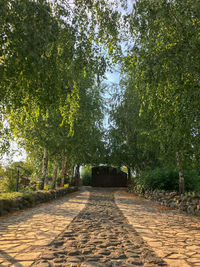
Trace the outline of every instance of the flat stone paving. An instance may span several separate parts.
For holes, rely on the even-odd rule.
[[[33,262],[43,251],[70,223],[73,219],[85,206],[89,196],[89,192],[84,191],[69,194],[56,200],[38,205],[36,207],[5,216],[0,217],[0,267],[9,266],[23,267],[30,266]]]
[[[54,267],[69,267],[128,266],[144,266],[148,267],[159,266],[186,267],[184,266],[200,266],[200,221],[198,217],[190,216],[177,211],[169,210],[152,202],[127,193],[123,190],[101,188],[97,189],[91,189],[68,195],[60,199],[46,203],[13,215],[0,217],[0,267],[10,266],[27,267],[25,266]]]
[[[64,231],[44,252],[35,262],[32,266],[49,267],[49,266],[62,267],[75,267],[79,266],[84,267],[96,267],[100,266],[104,267],[127,266],[166,266],[162,259],[158,258],[152,250],[145,244],[141,238],[129,223],[115,203],[114,198],[114,189],[92,189],[90,193],[90,197],[86,206]]]
[[[128,221],[148,245],[154,250],[157,255],[163,259],[169,266],[176,267],[200,266],[200,218],[182,213],[176,210],[171,210],[156,204],[157,203],[133,195],[124,191],[118,191],[115,195],[116,203]]]

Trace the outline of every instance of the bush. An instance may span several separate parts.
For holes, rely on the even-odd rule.
[[[90,186],[91,184],[92,168],[91,166],[84,166],[86,167],[82,167],[81,172],[82,184],[85,186]]]
[[[44,185],[44,190],[48,190],[47,191],[52,189],[54,187],[51,185]]]
[[[135,189],[140,192],[144,191],[145,190],[153,190],[174,191],[179,191],[179,177],[178,172],[176,169],[168,168],[157,168],[153,170],[147,170],[141,173],[141,176],[136,179]],[[184,172],[185,182],[185,191],[190,192],[195,192],[200,193],[200,177],[196,171],[192,170],[188,170]]]
[[[187,170],[184,175],[185,179],[185,190],[188,192],[194,192],[198,194],[200,194],[200,176],[198,172],[194,170]]]
[[[16,177],[6,177],[8,176],[4,177],[2,181],[1,180],[0,188],[0,192],[12,192],[16,190]],[[19,183],[19,187],[20,189],[20,185]]]

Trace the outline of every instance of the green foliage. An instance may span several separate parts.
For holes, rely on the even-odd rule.
[[[8,177],[6,176],[4,177],[2,182],[1,183],[0,188],[0,192],[12,192],[16,190],[16,179],[15,175]]]
[[[150,110],[152,115],[151,119],[155,124],[154,136],[159,144],[160,149],[165,160],[169,160],[175,162],[175,155],[177,151],[181,156],[181,161],[182,168],[186,168],[191,163],[191,159],[198,161],[199,141],[199,119],[200,111],[197,99],[199,99],[199,70],[200,66],[199,62],[200,58],[198,51],[199,35],[200,26],[199,22],[200,12],[199,5],[192,1],[182,0],[169,1],[163,0],[158,1],[138,0],[135,4],[132,12],[129,17],[130,35],[135,36],[134,46],[132,50],[125,61],[125,68],[134,81],[140,100],[140,115],[145,116]]]
[[[52,186],[53,185],[44,185],[44,190],[47,191],[53,189]],[[69,186],[69,184],[64,184],[64,188],[68,188]]]
[[[64,181],[64,185],[67,184],[65,185],[69,184],[69,177],[70,176],[66,175]],[[61,184],[61,176],[58,176],[57,181],[57,186],[59,187]]]
[[[116,44],[118,40],[118,26],[121,15],[110,4],[103,0],[93,1],[74,1],[74,4],[64,0],[51,2],[47,1],[30,1],[24,0],[18,1],[6,0],[0,2],[0,7],[2,11],[0,15],[0,22],[2,35],[0,41],[1,48],[0,57],[0,72],[1,76],[0,91],[0,98],[1,110],[6,109],[6,112],[13,113],[17,110],[21,114],[20,118],[23,122],[27,119],[31,121],[33,125],[39,114],[48,119],[49,109],[53,108],[61,115],[62,119],[61,123],[66,122],[70,129],[70,134],[73,133],[73,125],[77,117],[77,112],[79,108],[79,101],[81,88],[81,84],[89,79],[100,81],[100,77],[105,73],[106,66],[109,59],[103,51],[102,45],[108,47],[109,51],[115,51],[120,50]]]
[[[125,8],[126,0],[116,1],[95,0],[59,1],[26,1],[0,0],[1,49],[0,56],[0,110],[2,114],[0,122],[0,144],[3,151],[8,151],[10,139],[16,138],[29,155],[33,164],[22,166],[25,170],[20,170],[20,175],[30,176],[37,182],[41,176],[43,150],[47,151],[49,163],[48,172],[44,171],[48,184],[53,177],[55,162],[61,162],[61,155],[66,155],[68,174],[74,165],[107,163],[111,165],[126,166],[141,175],[138,181],[138,187],[156,188],[163,190],[177,190],[178,176],[175,170],[156,168],[170,163],[175,168],[176,164],[184,171],[190,166],[199,168],[200,156],[199,91],[200,55],[199,50],[200,34],[200,5],[194,1],[182,0],[167,1],[163,0],[155,1],[143,0],[133,1],[133,8],[126,17],[118,12],[120,3]],[[112,100],[110,112],[110,126],[109,133],[106,137],[102,124],[105,111],[102,94],[106,87],[100,83],[107,67],[111,67],[111,62],[120,62],[124,74],[120,84],[120,92],[116,101]],[[15,190],[16,166],[13,165],[4,172],[0,167],[1,190]],[[186,190],[194,190],[195,184],[198,191],[198,176],[191,171],[185,173]],[[128,39],[133,40],[130,46],[126,46],[126,53],[121,53],[119,36],[124,42],[128,32]],[[83,175],[83,184],[90,184],[91,175],[87,169]],[[144,172],[148,167],[154,170]],[[106,148],[105,139],[109,139]],[[70,182],[67,177],[65,183]],[[58,170],[62,168],[60,163]],[[124,20],[125,24],[120,23]]]
[[[122,92],[120,92],[115,96],[120,100],[120,104],[117,100],[117,104],[113,106],[110,112],[111,125],[109,133],[110,149],[111,153],[110,158],[112,164],[114,163],[120,166],[124,165],[131,168],[136,171],[145,169],[147,166],[154,167],[158,162],[158,148],[157,144],[153,138],[152,139],[152,134],[155,127],[151,119],[152,115],[151,113],[146,113],[141,117],[139,113],[140,111],[141,100],[138,93],[137,89],[135,85],[133,77],[128,76],[127,78],[122,79],[120,84]]]
[[[17,198],[15,197],[20,197],[24,195],[24,193],[20,192],[13,192],[1,193],[0,191],[0,199],[8,199],[9,200]]]
[[[90,186],[91,184],[92,168],[91,166],[83,166],[81,169],[81,174],[82,184],[85,186]]]
[[[198,194],[200,194],[200,173],[195,170],[196,169],[190,169],[186,170],[184,174],[185,182],[185,187],[187,192],[194,192]]]
[[[142,172],[140,176],[135,179],[136,183],[135,185],[134,185],[137,191],[142,192],[142,190],[156,190],[173,191],[177,191],[177,193],[179,189],[179,185],[178,180],[179,180],[178,171],[175,169],[167,167],[163,168],[156,168],[152,170],[150,169]],[[188,192],[195,192],[200,193],[200,177],[196,171],[192,170],[187,170],[185,173],[185,190]]]
[[[178,189],[178,173],[174,169],[166,168],[155,168],[157,169],[143,171],[140,176],[136,180],[137,187],[139,185],[145,190],[154,190],[177,191]]]
[[[31,166],[31,164],[27,162],[15,162],[10,165],[11,166],[6,166],[5,169],[1,169],[0,176],[1,181],[0,186],[0,192],[12,192],[16,190],[17,171],[19,168],[19,190],[22,190],[21,178],[23,177],[25,178],[30,177],[33,172],[33,166]]]
[[[2,177],[3,179],[4,173],[5,172],[3,167],[0,162],[0,180]]]
[[[52,185],[44,185],[44,190],[46,190],[47,191],[52,189]]]

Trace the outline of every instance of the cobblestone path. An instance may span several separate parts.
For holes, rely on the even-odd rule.
[[[71,267],[76,266],[83,267],[146,266],[195,267],[200,267],[200,218],[187,215],[174,210],[169,210],[143,198],[137,197],[122,190],[112,189],[90,189],[90,192],[84,190],[80,192],[71,194],[51,202],[42,204],[33,208],[7,216],[0,217],[0,267],[14,266],[19,267],[33,266],[44,267]]]
[[[137,197],[124,191],[118,191],[115,195],[115,199],[118,206],[128,220],[128,221],[143,239],[156,253],[160,257],[171,267],[186,267],[191,266],[200,267],[200,218],[182,213],[176,210],[171,210],[156,204],[154,202]]]
[[[84,208],[89,196],[89,192],[84,191],[70,194],[49,203],[45,203],[30,209],[7,216],[0,217],[0,267],[9,266],[23,267],[30,266],[33,262],[41,253],[45,247],[53,241],[66,227],[80,211]]]
[[[62,267],[74,266],[89,267],[96,267],[100,266],[105,267],[124,266],[166,266],[166,264],[159,258],[152,251],[143,241],[128,222],[116,205],[114,199],[114,189],[92,189],[88,203],[84,209],[79,214],[65,230],[42,254],[35,262],[32,266],[49,267],[49,266]]]

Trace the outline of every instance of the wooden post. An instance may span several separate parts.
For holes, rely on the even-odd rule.
[[[178,167],[179,175],[179,194],[183,194],[184,192],[184,175],[182,167],[182,163],[181,160],[180,155],[177,151],[176,153],[177,167]]]
[[[39,185],[39,189],[42,190],[44,189],[44,185],[47,174],[48,162],[48,152],[46,148],[44,148],[43,161],[42,174],[41,179]]]

